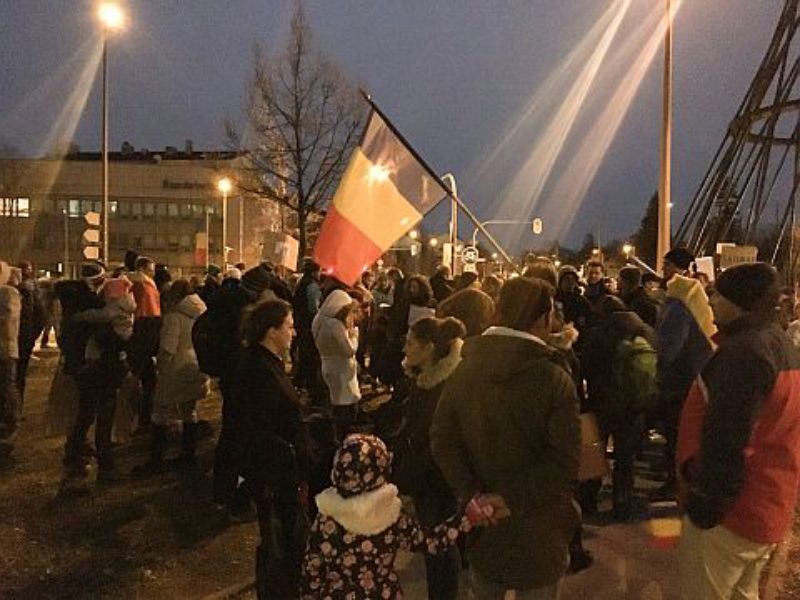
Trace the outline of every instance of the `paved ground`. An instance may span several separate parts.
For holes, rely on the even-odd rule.
[[[233,593],[250,579],[258,529],[253,518],[234,523],[211,503],[209,495],[213,440],[210,436],[201,445],[201,470],[190,477],[170,474],[142,481],[128,480],[112,486],[96,486],[93,482],[78,488],[63,488],[60,463],[64,436],[46,431],[55,414],[47,403],[58,354],[45,351],[32,365],[24,421],[14,461],[0,468],[0,598],[158,598],[253,597],[252,591]],[[586,544],[597,560],[592,568],[565,579],[564,599],[614,600],[619,599],[665,600],[677,598],[674,550],[654,537],[654,531],[673,533],[671,522],[648,518],[669,515],[669,508],[649,507],[643,500],[640,519],[630,524],[610,524],[602,514],[586,525]],[[768,599],[800,599],[800,526],[796,526],[796,535],[778,554],[763,596]],[[420,557],[409,558],[402,572],[406,598],[425,599],[424,571]],[[146,457],[146,439],[134,438],[131,444],[118,448],[120,466],[127,472]],[[203,404],[201,414],[216,426],[219,408],[216,396]],[[642,480],[641,487],[656,485]]]

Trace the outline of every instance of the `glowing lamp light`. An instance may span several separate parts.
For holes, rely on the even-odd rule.
[[[491,256],[493,260],[497,260],[499,255],[498,254],[497,252],[493,252]]]
[[[370,180],[374,182],[381,183],[388,181],[390,175],[390,171],[385,167],[378,164],[369,166],[369,176]]]
[[[556,260],[555,259],[554,264],[556,268],[560,268],[562,264],[560,260]]]
[[[104,2],[98,6],[98,17],[101,23],[106,27],[110,29],[119,29],[123,27],[125,22],[125,15],[120,6],[112,2]]]
[[[217,183],[217,187],[219,191],[226,194],[230,192],[232,188],[232,183],[230,179],[226,177],[221,179]]]
[[[432,247],[437,247],[439,242],[437,238],[431,238],[429,241],[429,245]]]
[[[410,239],[414,240],[418,239],[419,235],[419,233],[417,230],[413,229],[410,231],[409,231],[408,235]]]
[[[623,252],[626,256],[629,256],[633,251],[634,247],[629,243],[625,243],[622,248]]]
[[[601,251],[597,248],[595,248],[592,250],[592,254],[594,255],[598,255],[600,252]]]

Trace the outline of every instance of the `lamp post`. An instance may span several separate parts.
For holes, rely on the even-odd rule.
[[[530,224],[534,223],[531,221],[509,220],[490,220],[479,223],[483,227],[490,225],[511,225]],[[475,227],[473,231],[472,240],[472,246],[477,246],[477,236],[479,229],[478,227]]]
[[[217,181],[217,189],[223,194],[222,217],[223,217],[222,224],[223,231],[222,234],[222,265],[223,271],[226,267],[227,261],[227,204],[228,194],[232,188],[232,184],[230,178],[224,177]]]
[[[244,262],[243,251],[244,247],[243,243],[244,229],[243,225],[244,219],[244,198],[240,193],[239,198],[239,230],[238,234],[239,242],[239,255],[238,260],[240,263]]]
[[[103,27],[102,82],[102,167],[103,205],[103,260],[107,263],[109,259],[109,175],[108,152],[108,60],[108,41],[109,31],[121,29],[125,21],[125,16],[121,8],[113,2],[103,2],[98,9],[98,17]]]
[[[671,242],[671,139],[672,115],[672,25],[673,21],[672,0],[666,0],[666,24],[664,40],[663,100],[663,113],[661,143],[660,183],[659,187],[658,228],[656,266],[656,270],[660,273],[663,269],[663,257],[670,250]]]

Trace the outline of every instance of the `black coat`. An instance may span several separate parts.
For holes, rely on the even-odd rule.
[[[622,299],[627,305],[629,309],[635,313],[648,325],[653,328],[657,327],[659,305],[656,301],[649,297],[643,287],[639,287],[630,294],[623,296]]]
[[[82,281],[78,280],[66,280],[55,283],[55,293],[62,307],[62,320],[58,342],[65,360],[65,372],[72,374],[78,373],[84,364],[86,348],[91,332],[91,328],[87,327],[85,323],[80,323],[71,319],[74,315],[84,310],[101,308],[103,304],[99,296]]]
[[[236,375],[231,402],[226,402],[232,438],[235,444],[240,469],[246,479],[260,483],[280,484],[301,478],[306,461],[307,449],[305,430],[300,407],[294,388],[285,371],[283,360],[260,345],[242,350]]]

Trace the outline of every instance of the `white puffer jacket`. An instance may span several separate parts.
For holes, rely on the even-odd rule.
[[[312,324],[312,334],[321,359],[322,374],[330,393],[332,406],[347,406],[357,403],[361,397],[357,376],[357,365],[355,357],[358,346],[358,329],[355,328],[349,332],[345,326],[336,316],[343,308],[355,302],[347,293],[341,290],[334,290],[324,301]]]

